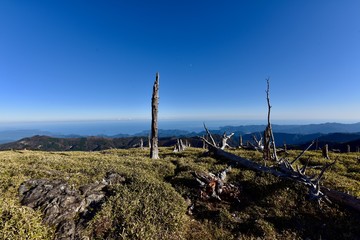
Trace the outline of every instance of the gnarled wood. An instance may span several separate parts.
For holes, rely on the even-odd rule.
[[[271,174],[277,177],[290,179],[297,182],[301,183],[308,187],[309,191],[309,195],[310,199],[319,201],[324,201],[329,202],[329,200],[337,203],[351,208],[357,211],[360,211],[360,200],[348,194],[339,192],[334,190],[323,188],[326,190],[320,190],[320,181],[322,177],[326,170],[336,162],[336,160],[330,164],[326,164],[322,169],[321,173],[317,177],[315,176],[310,177],[305,175],[306,169],[308,166],[308,162],[301,168],[295,168],[291,165],[296,161],[303,155],[305,151],[311,147],[314,143],[314,140],[310,145],[310,146],[301,153],[291,162],[285,159],[279,160],[279,167],[268,167],[225,151],[216,146],[215,146],[204,138],[202,139],[208,144],[208,148],[211,153],[213,153],[216,158],[224,159],[235,163],[241,167],[258,172],[266,173]],[[208,132],[210,135],[212,134]]]
[[[220,147],[223,151],[226,147],[229,147],[230,148],[229,144],[227,142],[234,134],[235,133],[231,133],[230,135],[225,134],[227,133],[225,131],[224,134],[223,134],[220,146]]]
[[[264,142],[263,157],[265,161],[269,161],[273,159],[277,162],[279,161],[277,155],[275,140],[272,129],[271,124],[270,117],[271,112],[270,95],[270,80],[268,77],[267,82],[267,87],[266,94],[268,110],[267,122],[268,122],[267,126],[264,132]],[[273,156],[271,156],[271,146],[273,146]]]
[[[187,146],[183,144],[183,143],[182,139],[177,139],[177,143],[175,144],[173,152],[181,152],[185,150]]]
[[[239,198],[240,191],[239,187],[232,184],[228,184],[226,181],[227,174],[231,169],[230,165],[229,167],[217,173],[217,174],[201,172],[194,172],[192,173],[196,180],[200,185],[202,189],[200,193],[200,197],[204,199],[208,199],[213,198],[217,199],[221,201],[223,198],[227,199],[231,198],[231,200],[235,200],[239,201],[238,196]]]

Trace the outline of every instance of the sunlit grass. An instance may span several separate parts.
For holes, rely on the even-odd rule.
[[[148,150],[133,149],[125,150],[109,150],[98,152],[62,152],[22,151],[0,151],[0,239],[53,239],[54,229],[41,223],[41,213],[20,205],[18,198],[18,188],[22,182],[33,178],[54,179],[61,179],[76,187],[102,180],[107,172],[114,171],[128,179],[127,183],[115,186],[115,194],[107,200],[85,230],[84,235],[92,235],[99,239],[230,239],[274,238],[291,239],[311,237],[315,238],[334,236],[344,239],[357,236],[360,232],[356,219],[357,215],[336,206],[323,206],[322,211],[315,202],[311,202],[306,199],[307,188],[302,185],[265,174],[258,174],[248,170],[234,167],[228,177],[228,181],[241,187],[240,203],[206,201],[199,198],[199,188],[191,173],[195,171],[218,172],[226,167],[227,163],[204,154],[204,150],[191,148],[181,153],[173,153],[171,148],[160,148],[160,160],[150,160]],[[322,159],[320,152],[307,152],[298,164],[311,157],[310,165],[323,165],[338,157],[337,163],[324,174],[323,185],[360,197],[359,172],[359,165],[356,154],[330,154],[331,160]],[[261,153],[238,149],[231,152],[261,163]],[[190,200],[195,206],[193,215],[188,217],[186,199]],[[293,159],[301,151],[289,151],[288,158]],[[320,169],[309,170],[309,174],[318,174]],[[325,223],[326,227],[319,228]]]

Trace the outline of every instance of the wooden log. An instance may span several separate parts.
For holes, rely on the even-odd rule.
[[[343,206],[352,208],[358,212],[360,212],[360,200],[357,198],[348,194],[344,193],[339,191],[333,190],[323,187],[322,190],[322,191],[331,201]]]
[[[273,175],[277,177],[286,178],[299,182],[306,182],[297,176],[295,171],[290,176],[288,172],[281,171],[285,169],[278,169],[271,167],[267,167],[252,161],[233,154],[225,151],[213,146],[208,143],[209,151],[213,153],[216,158],[223,159],[236,163],[241,167],[258,172],[268,173]],[[357,211],[360,212],[360,199],[345,193],[330,189],[326,188],[321,188],[322,193],[326,195],[330,201],[337,203],[337,204],[345,206]],[[319,180],[324,172],[324,170],[319,176]]]

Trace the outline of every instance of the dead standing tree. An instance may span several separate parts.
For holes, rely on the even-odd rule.
[[[177,139],[177,141],[174,147],[173,153],[174,152],[181,152],[185,150],[187,146],[185,145],[184,144],[182,140],[183,139]]]
[[[327,159],[330,159],[329,155],[328,144],[325,144],[322,149],[322,156]]]
[[[225,151],[219,148],[216,144],[211,134],[204,124],[204,127],[211,141],[206,138],[202,137],[202,139],[208,146],[209,152],[213,153],[215,157],[233,162],[240,166],[256,172],[268,173],[277,177],[290,179],[303,184],[308,187],[308,191],[309,199],[318,201],[319,203],[323,201],[328,202],[332,201],[360,212],[360,200],[354,196],[324,187],[320,189],[320,182],[326,170],[336,162],[336,160],[333,162],[325,165],[318,176],[309,176],[305,174],[308,167],[310,158],[308,160],[301,168],[293,163],[300,159],[303,154],[314,144],[314,141],[292,161],[284,158],[278,159],[275,154],[274,156],[277,161],[277,166],[268,167],[247,159]],[[271,126],[267,128],[269,137],[270,136],[274,139]],[[273,152],[276,154],[276,146],[274,141],[273,143]],[[269,101],[268,102],[268,106],[270,106]]]
[[[150,158],[153,159],[159,159],[158,140],[158,111],[159,91],[159,73],[156,73],[156,78],[153,86],[152,101],[152,114],[151,133],[151,139],[150,154]]]
[[[266,94],[267,98],[268,114],[267,119],[268,123],[266,128],[264,132],[264,141],[263,158],[265,161],[269,161],[273,159],[278,162],[278,158],[276,152],[276,148],[275,141],[271,125],[270,118],[271,109],[270,100],[270,95],[269,97],[270,91],[270,80],[271,79],[267,78],[267,87]],[[273,156],[271,156],[271,146],[273,146]]]

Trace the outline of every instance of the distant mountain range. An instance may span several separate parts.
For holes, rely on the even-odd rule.
[[[123,134],[119,134],[112,136],[101,135],[95,136],[66,135],[56,134],[50,132],[34,130],[17,130],[15,131],[6,131],[0,132],[0,150],[13,149],[29,149],[38,150],[61,151],[74,150],[91,151],[102,150],[112,148],[128,148],[138,146],[142,137],[145,146],[147,146],[149,131],[144,131],[133,135]],[[281,146],[286,143],[289,147],[302,148],[313,140],[317,140],[318,146],[320,147],[325,144],[329,144],[330,148],[337,148],[344,152],[349,144],[353,152],[360,144],[360,123],[350,124],[328,123],[322,124],[294,125],[272,125],[277,146]],[[214,130],[210,129],[217,139],[225,132],[229,133],[234,131],[235,135],[230,140],[230,145],[234,146],[238,146],[240,137],[241,136],[245,145],[247,141],[252,141],[254,134],[259,140],[266,126],[264,125],[249,125],[245,126],[225,126]],[[205,135],[205,131],[199,132],[192,132],[181,130],[163,130],[159,129],[160,146],[173,146],[176,142],[177,137],[188,141],[193,146],[202,146],[201,142],[198,137]]]
[[[335,123],[309,124],[303,125],[280,125],[274,124],[272,125],[273,131],[277,133],[294,134],[306,135],[309,134],[318,134],[341,133],[360,133],[360,122],[358,123],[349,124]],[[14,130],[0,131],[0,143],[16,141],[20,139],[37,135],[44,135],[54,137],[65,138],[90,137],[87,135],[76,135],[74,134],[68,135],[33,129],[35,130]],[[210,129],[213,133],[233,132],[237,135],[241,135],[253,133],[260,133],[265,130],[266,125],[243,125],[241,126],[226,126],[220,127],[214,130]],[[166,137],[180,136],[184,137],[199,136],[204,134],[204,132],[192,132],[178,129],[166,130],[159,129],[159,137]],[[149,136],[149,131],[143,131],[132,135],[120,133],[112,136],[106,135],[97,135],[98,137],[115,138],[142,136]]]
[[[87,137],[61,138],[46,136],[37,136],[21,139],[17,141],[3,144],[0,144],[0,150],[21,150],[25,149],[30,150],[55,151],[97,151],[114,148],[127,148],[140,147],[140,143],[142,138],[144,148],[148,146],[148,138],[136,136],[115,138],[103,137]],[[317,144],[312,146],[314,150],[316,145],[319,148],[328,143],[330,149],[335,149],[346,152],[349,144],[351,151],[356,151],[359,146],[360,148],[360,133],[342,133],[320,134],[298,134],[274,133],[277,147],[281,147],[286,143],[289,149],[303,149],[307,147],[311,141],[316,140]],[[180,137],[184,142],[190,143],[194,147],[202,147],[202,142],[200,138],[196,136],[175,136],[171,137],[159,137],[159,146],[174,146]],[[259,139],[262,137],[256,133],[241,135],[244,145],[252,141],[254,134]],[[234,135],[229,141],[229,146],[236,147],[240,145],[240,135]],[[213,135],[215,141],[220,142],[221,137],[218,133]]]
[[[303,125],[282,125],[272,124],[272,128],[274,132],[280,133],[303,134],[311,134],[320,133],[324,134],[335,133],[353,133],[360,132],[360,122],[358,123],[349,124],[335,123],[309,124]],[[264,131],[267,125],[246,125],[244,126],[230,126],[220,127],[220,131],[235,132],[247,133],[260,132]]]

